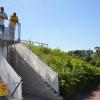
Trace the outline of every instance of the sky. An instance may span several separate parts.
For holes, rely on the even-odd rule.
[[[8,15],[9,16],[14,12],[16,12],[19,17],[20,22],[22,27],[21,28],[21,39],[24,40],[30,40],[34,42],[42,42],[47,43],[50,48],[59,48],[64,51],[74,50],[83,49],[94,49],[95,46],[100,46],[100,0],[0,0],[0,6],[4,6],[5,7],[5,11]]]

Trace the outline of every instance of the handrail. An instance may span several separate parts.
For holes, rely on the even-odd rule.
[[[5,31],[3,35],[1,29],[0,31],[0,40],[6,40],[11,41],[12,40],[12,36],[11,35],[9,26],[7,27],[5,27]],[[19,23],[16,25],[15,36],[15,41],[19,41],[20,43],[21,31],[21,23]]]
[[[24,44],[31,43],[32,43],[32,45],[36,44],[46,46],[48,47],[48,44],[46,43],[36,42],[24,40],[21,40],[21,43],[26,43]]]

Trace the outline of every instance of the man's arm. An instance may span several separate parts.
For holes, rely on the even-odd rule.
[[[17,16],[17,24],[19,24],[19,18]]]
[[[5,12],[4,16],[2,16],[3,19],[7,19],[8,21],[8,17],[6,13]]]
[[[8,20],[8,17],[6,13],[6,16],[3,18]]]
[[[2,18],[2,13],[0,13],[0,18]]]
[[[1,17],[4,19],[7,19],[8,21],[8,17],[6,16]]]
[[[17,23],[19,23],[19,20],[17,20]]]

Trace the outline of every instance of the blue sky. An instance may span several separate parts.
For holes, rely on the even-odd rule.
[[[22,24],[22,36],[21,34],[22,39],[29,40],[29,39],[35,42],[35,41],[47,43],[51,48],[56,48],[58,47],[65,51],[71,50],[82,49],[94,49],[95,46],[100,46],[100,0],[0,0],[0,6],[4,6],[5,8],[5,10],[8,14],[9,17],[13,12],[17,12],[17,14],[19,17]]]

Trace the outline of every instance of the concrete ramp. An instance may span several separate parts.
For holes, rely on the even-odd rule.
[[[23,100],[63,100],[62,97],[60,97],[59,93],[54,92],[56,91],[58,92],[58,74],[53,71],[53,70],[49,68],[44,68],[46,67],[44,66],[49,67],[43,63],[42,64],[42,60],[40,63],[40,59],[28,49],[28,48],[21,44],[16,44],[18,45],[13,46],[13,49],[11,49],[9,55],[10,53],[10,63],[16,72],[22,77],[23,83],[23,89],[22,87],[23,93]],[[53,88],[53,83],[55,88]],[[50,85],[51,83],[52,85]]]
[[[56,92],[59,92],[58,75],[58,74],[51,69],[51,68],[38,58],[38,56],[37,56],[25,46],[22,44],[19,44],[15,45],[17,51],[20,55],[30,66],[31,67],[46,81]]]

